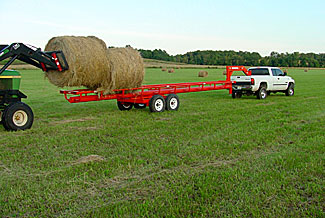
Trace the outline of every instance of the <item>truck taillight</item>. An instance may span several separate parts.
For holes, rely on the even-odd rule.
[[[251,78],[251,85],[255,85],[255,81],[254,78]]]

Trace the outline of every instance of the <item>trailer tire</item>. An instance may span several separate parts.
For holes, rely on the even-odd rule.
[[[241,98],[242,96],[242,92],[234,91],[232,93],[232,98]]]
[[[179,97],[175,94],[169,94],[166,98],[166,110],[170,111],[168,110],[174,111],[178,110],[180,104],[179,99]]]
[[[119,110],[123,111],[130,110],[132,109],[133,105],[132,103],[123,103],[119,101],[117,101],[117,105],[119,109]]]
[[[150,99],[149,104],[149,108],[151,112],[162,112],[166,109],[165,108],[166,103],[164,98],[160,95],[155,95]]]
[[[266,98],[267,96],[267,91],[265,87],[263,86],[261,87],[260,87],[257,93],[257,99],[261,99],[262,100]]]
[[[15,103],[11,103],[5,108],[3,116],[3,125],[6,130],[11,131],[24,130],[29,129],[31,128],[33,123],[34,117],[32,110],[28,105],[22,102],[13,102]]]
[[[285,92],[286,96],[293,96],[294,94],[294,85],[291,83]]]
[[[135,103],[134,106],[134,108],[138,109],[142,109],[146,108],[146,104]]]

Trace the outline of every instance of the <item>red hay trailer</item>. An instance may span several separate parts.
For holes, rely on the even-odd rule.
[[[179,106],[179,99],[177,95],[179,93],[198,92],[224,89],[228,89],[230,94],[232,94],[232,81],[229,79],[234,71],[243,71],[246,75],[250,75],[250,72],[243,66],[226,66],[226,80],[219,81],[199,82],[179,83],[167,84],[145,85],[138,88],[114,90],[114,94],[106,94],[102,91],[98,91],[86,89],[72,90],[61,90],[60,93],[64,94],[66,100],[67,100],[71,103],[76,103],[94,101],[109,100],[116,99],[119,110],[130,110],[133,106],[136,108],[144,108],[148,105],[151,112],[161,112],[165,110],[177,110]]]

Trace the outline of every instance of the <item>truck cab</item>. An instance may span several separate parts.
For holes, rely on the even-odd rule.
[[[233,98],[240,98],[243,94],[252,95],[256,95],[258,99],[264,99],[271,93],[282,92],[289,96],[294,95],[294,91],[295,81],[278,67],[252,67],[247,70],[250,72],[250,76],[244,75],[246,76],[231,76],[231,81],[233,81],[233,92],[232,94]]]

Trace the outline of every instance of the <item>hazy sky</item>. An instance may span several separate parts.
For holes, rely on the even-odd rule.
[[[108,46],[121,46],[130,45],[136,48],[150,49],[161,48],[172,54],[182,54],[188,51],[201,50],[229,50],[256,51],[263,55],[269,55],[271,51],[284,52],[306,52],[325,53],[325,0],[270,0],[264,1],[260,0],[197,0],[162,0],[158,1],[152,0],[121,0],[117,1],[89,0],[0,0],[0,25],[1,29],[0,44],[7,44],[15,42],[22,42],[43,48],[49,39],[54,36],[67,35],[95,35],[104,40]]]

